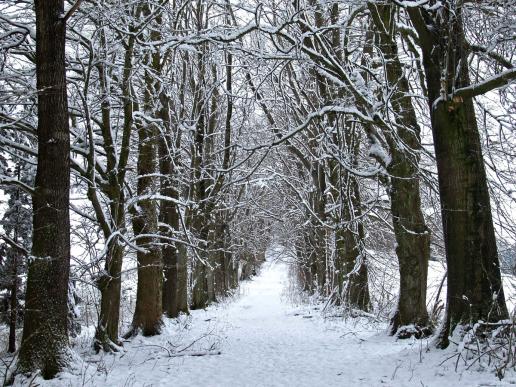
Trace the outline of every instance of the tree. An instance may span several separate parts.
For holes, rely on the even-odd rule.
[[[17,186],[7,186],[4,192],[10,196],[7,202],[8,208],[0,221],[5,233],[2,237],[4,242],[0,246],[3,251],[3,257],[0,268],[0,287],[9,291],[4,303],[10,306],[5,311],[8,315],[5,319],[9,326],[9,335],[8,352],[14,353],[16,349],[16,330],[18,323],[23,321],[20,305],[20,300],[25,298],[20,276],[26,272],[26,266],[32,240],[31,205],[31,198],[29,194]],[[31,166],[19,161],[15,167],[14,176],[17,180],[31,186],[33,178],[31,171]],[[9,169],[2,175],[9,174]],[[22,177],[22,168],[24,173]]]
[[[68,283],[70,263],[70,228],[69,205],[70,171],[70,141],[68,117],[65,57],[66,19],[64,15],[64,0],[37,1],[35,2],[36,16],[36,67],[38,98],[38,153],[33,202],[33,244],[28,269],[25,316],[22,341],[18,363],[21,372],[32,372],[40,369],[44,378],[53,378],[69,361],[68,322]]]
[[[162,319],[162,294],[163,266],[161,250],[156,240],[158,233],[158,210],[157,203],[152,197],[158,187],[156,176],[158,169],[157,155],[158,149],[157,137],[159,133],[157,125],[146,118],[159,116],[159,109],[154,109],[154,96],[159,95],[161,83],[154,78],[160,78],[161,56],[159,51],[152,54],[148,52],[144,52],[144,85],[142,111],[143,115],[136,120],[136,127],[138,135],[137,186],[137,195],[136,202],[133,206],[132,221],[137,247],[137,271],[138,275],[136,305],[131,328],[126,337],[136,334],[140,331],[145,337],[161,333]],[[141,13],[137,10],[137,16],[149,17],[152,10],[149,4],[144,4]],[[156,30],[150,30],[149,39],[156,41],[161,35]],[[157,22],[162,19],[158,15]]]
[[[420,128],[410,94],[409,82],[403,70],[403,66],[399,58],[396,39],[395,6],[367,3],[378,39],[378,48],[384,59],[387,86],[393,91],[389,102],[394,114],[396,131],[384,128],[383,132],[388,142],[392,160],[385,166],[390,179],[389,195],[391,200],[391,208],[396,244],[396,254],[398,258],[400,275],[400,287],[397,305],[390,323],[391,334],[396,334],[401,327],[408,326],[407,332],[399,332],[400,336],[409,335],[416,329],[416,335],[429,335],[426,301],[428,264],[430,256],[430,232],[425,223],[420,194],[420,175],[419,166],[421,149]]]
[[[428,101],[435,147],[448,275],[447,304],[443,327],[440,335],[439,346],[446,347],[449,342],[448,336],[457,325],[474,323],[479,320],[494,321],[506,319],[508,315],[502,283],[485,168],[474,106],[473,98],[505,84],[516,77],[516,70],[508,71],[478,84],[471,84],[468,65],[469,50],[464,30],[465,2],[443,1],[436,11],[422,6],[409,6],[407,10],[418,36],[418,41],[423,54],[423,64],[428,92]]]
[[[134,174],[128,173],[134,168],[135,138],[133,134],[138,110],[140,91],[145,89],[145,85],[135,80],[140,68],[133,63],[138,61],[140,53],[136,35],[146,33],[146,25],[138,24],[142,6],[135,4],[125,7],[111,7],[108,1],[80,8],[72,33],[73,38],[68,40],[68,46],[76,52],[68,58],[72,69],[83,68],[87,71],[73,71],[68,83],[73,85],[70,112],[73,119],[73,170],[80,179],[79,190],[84,189],[90,202],[91,210],[79,211],[76,207],[72,207],[86,222],[99,229],[102,236],[97,242],[102,242],[101,254],[89,263],[94,282],[100,293],[100,306],[98,323],[93,345],[96,350],[118,351],[121,344],[119,337],[120,309],[122,282],[122,266],[125,254],[137,246],[131,239],[127,227],[130,222],[130,206],[137,201],[132,190]],[[116,19],[121,20],[126,28],[122,34],[111,22]]]

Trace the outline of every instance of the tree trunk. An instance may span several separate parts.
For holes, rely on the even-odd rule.
[[[152,336],[160,333],[162,325],[163,277],[163,264],[161,247],[157,243],[159,214],[156,201],[151,196],[158,190],[159,184],[156,175],[158,168],[158,135],[160,135],[158,126],[149,122],[144,118],[136,124],[138,132],[137,191],[138,200],[132,218],[133,230],[138,248],[137,254],[138,272],[138,277],[136,303],[131,330],[127,333],[126,337],[137,334],[140,329],[143,336]],[[168,113],[168,102],[163,94],[159,94],[162,88],[160,76],[161,72],[161,50],[156,50],[146,53],[143,62],[145,66],[145,88],[143,102],[143,110],[146,116],[161,118],[164,122],[165,126],[169,124],[164,113]],[[157,41],[161,39],[160,26],[162,19],[159,10],[155,15],[155,24],[151,24],[149,37],[150,41]],[[147,17],[153,10],[151,4],[145,3],[142,6],[142,14]],[[161,109],[156,110],[154,104],[155,97],[160,96]]]
[[[106,153],[107,168],[110,172],[108,176],[109,188],[103,192],[110,200],[110,219],[106,219],[105,215],[97,195],[98,186],[95,181],[95,171],[94,158],[89,159],[91,172],[89,179],[88,196],[93,204],[97,219],[102,227],[105,240],[107,244],[107,253],[104,272],[98,278],[97,285],[101,294],[100,312],[93,345],[97,353],[101,349],[106,352],[118,351],[118,347],[121,343],[119,337],[119,327],[122,267],[125,248],[121,238],[112,234],[117,232],[126,233],[126,202],[124,189],[127,163],[129,159],[130,149],[129,143],[133,127],[133,102],[131,78],[133,71],[132,61],[135,42],[135,26],[129,26],[129,30],[133,33],[128,40],[124,56],[124,66],[122,84],[122,94],[124,117],[124,124],[120,151],[117,157],[111,122],[111,109],[109,83],[105,74],[106,68],[101,62],[98,67],[102,99],[102,132]],[[104,39],[103,33],[100,39]],[[90,142],[95,141],[91,137]]]
[[[168,240],[162,250],[164,268],[163,297],[163,310],[166,316],[170,318],[177,317],[179,313],[178,306],[178,287],[178,249],[175,243]],[[172,225],[174,222],[173,218],[176,211],[176,206],[168,201],[166,204],[162,202],[161,213],[161,220],[168,225]],[[162,194],[166,196],[166,190],[162,190]]]
[[[177,244],[177,255],[178,259],[177,270],[177,309],[179,313],[189,314],[188,299],[188,258],[187,249],[184,244]]]
[[[406,161],[403,155],[399,161],[397,157],[393,156],[391,166],[388,170],[391,177],[391,186],[389,191],[391,200],[391,207],[396,245],[396,252],[399,264],[400,286],[397,305],[391,318],[390,327],[390,333],[393,335],[397,333],[399,337],[406,337],[414,333],[411,327],[404,332],[398,332],[402,326],[414,326],[416,330],[415,336],[425,336],[431,333],[428,324],[428,314],[426,304],[428,264],[430,253],[430,233],[426,226],[422,212],[419,189],[419,181],[416,175],[417,171],[409,171],[416,168]]]
[[[194,310],[206,308],[208,305],[208,289],[206,269],[206,265],[199,262],[195,264],[193,275],[193,279],[192,300],[191,309]]]
[[[179,316],[178,299],[178,255],[179,253],[178,244],[172,241],[165,241],[162,251],[164,270],[163,295],[163,310],[166,316],[171,318]],[[174,169],[174,161],[172,153],[174,150],[170,130],[170,116],[168,112],[168,106],[163,106],[162,118],[165,123],[165,133],[161,134],[159,142],[161,185],[160,189],[162,196],[178,201],[179,194],[172,180],[175,176]],[[172,231],[179,232],[179,210],[176,203],[169,200],[162,200],[160,208],[160,218],[163,223],[167,225],[167,229],[165,233],[168,237],[177,237]]]
[[[338,226],[335,232],[335,255],[334,262],[336,287],[338,291],[335,297],[336,304],[346,303],[353,308],[367,311],[370,307],[370,299],[368,279],[368,268],[364,245],[365,234],[362,222],[361,199],[357,178],[332,159],[329,166],[330,170],[331,193],[339,209],[335,217],[335,222]],[[352,124],[341,130],[337,130],[332,141],[342,147],[348,152],[352,162],[356,167],[360,142],[356,127]],[[337,117],[332,118],[333,125],[338,125]]]
[[[318,169],[314,179],[314,186],[315,190],[311,193],[311,203],[313,210],[318,219],[312,219],[312,229],[310,232],[310,241],[312,274],[316,281],[317,290],[322,294],[329,295],[330,292],[328,288],[327,255],[326,243],[327,241],[327,233],[326,226],[320,223],[326,223],[326,201],[324,197],[326,189],[325,178],[322,164],[319,164],[313,167]]]
[[[408,9],[411,19],[420,36],[428,93],[432,127],[437,164],[448,276],[447,297],[447,306],[439,342],[439,347],[446,347],[449,343],[448,336],[458,324],[474,324],[479,320],[491,322],[509,318],[503,290],[485,169],[473,100],[450,97],[455,89],[470,86],[466,44],[463,27],[462,9],[460,5],[452,11],[447,8],[448,4],[441,9],[442,14],[438,20],[432,20],[431,15],[420,9]],[[426,25],[431,21],[431,29]]]
[[[106,352],[119,350],[117,348],[121,343],[119,339],[119,324],[120,304],[121,282],[121,272],[123,259],[124,249],[119,243],[118,238],[113,238],[108,249],[108,254],[106,258],[106,271],[103,275],[99,277],[97,285],[101,293],[101,301],[99,318],[94,341],[94,348],[97,352],[101,349]]]
[[[161,333],[162,319],[162,285],[163,267],[160,247],[156,243],[156,236],[158,232],[158,214],[156,202],[150,197],[157,186],[154,180],[157,169],[156,128],[152,125],[139,125],[138,160],[137,167],[138,175],[137,194],[140,198],[132,218],[133,228],[137,246],[138,277],[136,303],[131,330],[127,333],[126,337],[137,334],[139,329],[145,337]]]
[[[138,269],[138,278],[136,304],[131,330],[125,335],[128,337],[138,334],[139,329],[144,336],[152,336],[160,333],[162,325],[162,282],[163,268],[160,248],[156,245],[155,237],[151,236],[157,234],[158,229],[157,222],[157,210],[153,200],[146,199],[139,201],[140,212],[133,219],[133,229],[136,236],[139,236],[137,240],[137,244],[140,250],[137,253]],[[141,237],[142,233],[147,236]],[[140,182],[145,179],[140,178]],[[144,175],[140,172],[140,176]]]
[[[347,182],[343,190],[348,193],[343,194],[341,206],[343,206],[341,219],[345,224],[337,229],[335,237],[336,249],[336,257],[337,283],[339,291],[339,298],[350,306],[365,311],[369,310],[370,304],[370,300],[368,280],[368,271],[365,253],[364,252],[364,233],[363,226],[357,218],[361,217],[360,208],[360,194],[358,190],[358,184],[353,176],[345,172]]]
[[[213,245],[214,265],[215,265],[213,273],[214,277],[214,288],[215,298],[218,299],[225,296],[227,291],[226,284],[226,267],[224,245],[225,247],[224,229],[224,225],[222,220],[220,216],[217,216],[216,225],[215,223],[214,230]]]
[[[13,354],[16,350],[16,330],[18,314],[18,287],[19,283],[18,278],[18,253],[14,252],[13,260],[13,264],[12,283],[10,295],[10,305],[9,328],[9,333],[8,352]]]
[[[139,131],[138,184],[137,194],[143,198],[138,201],[138,210],[136,210],[132,220],[134,233],[137,238],[137,246],[138,278],[136,304],[131,330],[126,336],[137,334],[140,329],[144,336],[159,334],[161,330],[162,300],[162,259],[160,249],[156,244],[155,237],[158,231],[158,214],[155,201],[149,198],[154,187],[153,176],[156,170],[155,145],[155,131],[150,127],[141,127]]]
[[[379,46],[384,58],[387,81],[394,91],[390,101],[398,126],[395,137],[390,129],[384,130],[390,150],[392,161],[386,168],[390,178],[389,192],[391,203],[391,210],[396,241],[396,252],[399,264],[400,284],[397,306],[393,312],[390,324],[390,333],[395,335],[402,326],[415,326],[416,332],[411,328],[399,333],[399,337],[407,337],[414,333],[418,336],[430,334],[426,301],[428,264],[430,256],[430,232],[426,226],[421,206],[419,174],[419,165],[421,148],[420,129],[410,96],[410,88],[398,55],[398,50],[396,41],[395,10],[392,5],[382,5],[369,3],[369,8],[379,41]]]
[[[27,286],[24,325],[18,365],[21,372],[32,372],[39,369],[44,378],[52,378],[68,363],[69,357],[67,322],[68,314],[67,300],[70,259],[70,228],[69,205],[70,171],[70,144],[67,101],[65,59],[65,48],[66,26],[62,16],[64,12],[64,0],[36,0],[36,66],[38,97],[38,147],[37,170],[35,182],[35,193],[33,197],[33,244],[28,266]]]
[[[238,286],[238,282],[239,278],[238,277],[239,267],[239,263],[238,258],[235,258],[230,261],[229,274],[229,279],[228,277],[229,283],[229,288],[232,289],[236,289]]]
[[[202,261],[198,260],[195,262],[192,276],[193,276],[192,302],[191,308],[193,310],[206,308],[209,303],[208,284],[207,261],[208,263],[207,247],[206,242],[208,238],[208,231],[206,225],[202,226],[205,223],[200,215],[196,215],[198,224],[197,227],[201,228],[199,236],[200,240],[199,245],[198,254]]]
[[[300,274],[299,272],[301,282],[302,290],[305,292],[313,293],[315,290],[312,265],[312,261],[310,251],[310,230],[301,230],[301,233],[298,243],[296,245],[296,255],[298,263]]]
[[[207,251],[208,247],[208,240],[210,229],[210,218],[211,214],[206,211],[207,204],[207,191],[210,181],[206,174],[206,148],[207,144],[206,137],[208,126],[209,115],[206,94],[207,89],[206,82],[206,62],[205,53],[207,48],[205,43],[197,57],[197,61],[199,69],[199,80],[196,85],[194,96],[194,110],[196,122],[196,129],[194,139],[194,154],[192,162],[194,179],[193,185],[194,191],[193,199],[197,202],[197,206],[192,214],[192,229],[196,232],[199,243],[199,247],[197,251],[197,258],[193,265],[192,282],[192,309],[201,309],[206,307],[209,302],[208,285],[208,270],[209,256]]]

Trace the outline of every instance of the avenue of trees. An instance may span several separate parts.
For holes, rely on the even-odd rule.
[[[0,5],[0,280],[3,320],[10,328],[8,352],[18,352],[16,372],[29,373],[39,370],[49,379],[65,368],[72,357],[69,339],[82,324],[74,310],[85,294],[94,294],[96,332],[92,344],[96,351],[117,351],[135,335],[159,336],[164,320],[221,301],[258,270],[270,243],[281,243],[295,254],[294,279],[300,291],[357,315],[379,314],[378,291],[373,284],[383,264],[394,261],[399,270],[397,299],[389,313],[389,334],[403,338],[435,335],[435,345],[444,349],[457,326],[466,330],[479,321],[489,326],[510,319],[502,284],[502,270],[511,270],[516,232],[514,214],[516,183],[515,166],[516,68],[516,2],[512,0],[465,1],[297,0],[73,0],[4,0]],[[427,295],[429,260],[445,262],[447,287],[443,314],[433,313]],[[134,303],[130,323],[123,322],[124,290],[134,281]],[[16,336],[16,328],[24,327],[20,342]]]

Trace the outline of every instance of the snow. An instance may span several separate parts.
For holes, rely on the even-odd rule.
[[[501,383],[491,372],[479,372],[473,367],[466,371],[460,364],[456,373],[456,356],[446,362],[453,354],[454,349],[442,350],[433,349],[429,340],[397,340],[386,335],[384,324],[361,318],[328,317],[315,307],[296,303],[289,285],[288,263],[278,259],[279,249],[268,251],[267,260],[258,276],[241,285],[239,295],[222,303],[174,320],[167,320],[162,335],[150,338],[138,337],[124,344],[124,350],[117,354],[93,355],[90,348],[93,327],[78,338],[75,349],[82,360],[76,362],[70,371],[60,374],[58,378],[50,381],[35,380],[41,386],[292,386],[487,386],[502,386],[516,383],[516,378],[509,374]],[[22,385],[19,378],[16,385]]]

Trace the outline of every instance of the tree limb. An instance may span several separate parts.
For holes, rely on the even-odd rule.
[[[9,177],[10,176],[0,175],[0,186],[2,185],[15,186],[21,189],[26,192],[32,196],[33,196],[35,192],[34,188],[22,182],[17,179]]]
[[[473,98],[508,84],[516,78],[516,68],[512,68],[512,69],[505,71],[482,82],[477,83],[470,86],[458,89],[452,94],[450,96],[450,100],[454,98],[463,98],[461,99]]]
[[[62,19],[63,23],[66,23],[77,10],[80,6],[83,0],[77,0],[76,2],[70,9]]]

